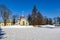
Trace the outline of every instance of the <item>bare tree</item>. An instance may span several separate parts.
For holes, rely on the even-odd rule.
[[[18,16],[14,15],[13,16],[13,25],[14,25],[16,21],[16,17]]]
[[[1,15],[4,22],[4,26],[6,26],[7,19],[8,19],[11,13],[11,11],[4,5],[0,5],[0,15]]]

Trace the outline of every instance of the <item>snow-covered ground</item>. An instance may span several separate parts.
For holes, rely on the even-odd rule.
[[[51,28],[53,29],[49,28],[43,28],[30,26],[13,26],[15,27],[11,26],[5,26],[7,27],[2,27],[2,28],[6,34],[3,36],[7,36],[3,39],[0,40],[60,40],[60,28]]]

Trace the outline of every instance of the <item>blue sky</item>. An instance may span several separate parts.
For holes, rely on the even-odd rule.
[[[23,14],[27,17],[29,13],[31,13],[34,5],[36,5],[38,10],[39,11],[40,11],[43,16],[46,16],[50,18],[53,18],[57,16],[60,16],[60,0],[0,0],[0,4],[4,4],[5,5],[12,11],[12,15],[15,14],[21,16],[22,15],[22,11],[24,11],[24,13]]]

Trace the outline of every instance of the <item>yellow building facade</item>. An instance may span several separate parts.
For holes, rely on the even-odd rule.
[[[21,16],[20,19],[17,20],[16,25],[27,26],[29,25],[29,23],[25,18],[24,16]]]
[[[4,26],[4,22],[0,22],[0,26]]]
[[[7,20],[6,26],[11,26],[12,24],[12,22],[10,18]],[[0,26],[4,26],[4,22],[0,22]]]
[[[15,25],[27,26],[29,25],[29,22],[24,18],[26,17],[22,16],[16,21]],[[12,24],[12,22],[10,18],[7,20],[6,26],[11,26]],[[4,22],[0,22],[0,26],[4,26]]]

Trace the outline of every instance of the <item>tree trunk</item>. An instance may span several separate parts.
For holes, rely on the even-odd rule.
[[[6,26],[6,20],[4,20],[4,26]]]

